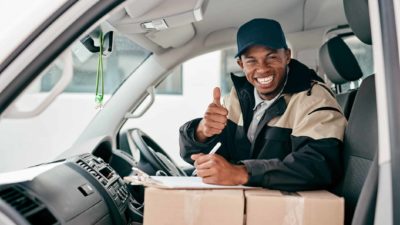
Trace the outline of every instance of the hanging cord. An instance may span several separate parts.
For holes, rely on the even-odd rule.
[[[103,108],[104,90],[104,85],[103,66],[103,47],[104,41],[103,34],[101,31],[99,36],[100,44],[100,45],[98,57],[98,61],[96,77],[96,86],[95,99],[96,109],[101,109]],[[99,87],[101,81],[101,90],[99,94]]]

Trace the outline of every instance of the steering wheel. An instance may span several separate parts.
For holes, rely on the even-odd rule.
[[[156,172],[156,174],[162,173],[164,173],[169,176],[187,176],[185,172],[177,166],[177,165],[172,159],[155,141],[142,131],[138,128],[134,128],[128,132],[133,141],[133,143],[137,149],[140,153],[140,158],[139,163],[146,161]],[[135,149],[131,149],[132,152]],[[150,175],[155,175],[154,173]]]

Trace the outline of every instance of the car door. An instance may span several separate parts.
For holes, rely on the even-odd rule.
[[[378,192],[375,219],[375,224],[400,224],[400,214],[396,213],[400,205],[400,194],[398,191],[400,188],[400,181],[397,176],[400,171],[400,138],[400,121],[398,117],[400,110],[400,90],[398,86],[400,82],[399,49],[400,5],[399,1],[369,1],[369,8],[374,56],[374,60],[376,73],[376,80],[377,100],[379,124],[379,177]]]

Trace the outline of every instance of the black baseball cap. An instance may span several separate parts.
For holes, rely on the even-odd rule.
[[[243,54],[245,50],[251,46],[258,45],[265,46],[274,49],[288,48],[287,47],[285,36],[280,24],[276,21],[271,19],[257,18],[247,22],[240,27],[237,33],[237,44],[238,52],[235,57],[238,57]]]

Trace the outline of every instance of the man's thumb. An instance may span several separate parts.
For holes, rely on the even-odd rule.
[[[215,87],[213,91],[213,103],[218,105],[221,106],[220,100],[221,96],[221,92],[219,87]]]

